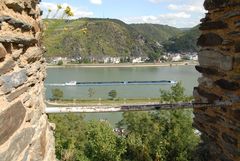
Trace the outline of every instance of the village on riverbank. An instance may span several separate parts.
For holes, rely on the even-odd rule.
[[[148,57],[113,57],[109,56],[99,57],[74,57],[53,57],[47,58],[48,65],[49,64],[53,65],[80,64],[116,64],[129,63],[133,64],[152,63],[160,63],[173,62],[192,61],[198,61],[198,56],[196,52],[188,52],[184,53],[165,53],[160,57],[156,59],[152,60]]]
[[[92,57],[87,60],[81,60],[84,59],[80,57],[76,58],[60,57],[55,57],[49,58],[47,59],[47,63],[48,67],[70,66],[87,67],[147,67],[172,66],[193,65],[197,65],[198,63],[198,57],[197,53],[184,53],[178,54],[180,53],[171,54],[169,53],[162,56],[157,60],[153,62],[150,62],[148,57],[130,57],[132,58],[126,57],[112,57],[96,58]]]

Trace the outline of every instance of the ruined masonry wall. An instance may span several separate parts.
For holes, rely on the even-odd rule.
[[[53,132],[45,113],[44,94],[44,86],[43,82],[46,76],[45,61],[43,57],[43,50],[40,43],[42,26],[40,16],[40,11],[37,5],[39,0],[0,0],[0,161],[43,161],[55,161],[54,148],[54,141]]]
[[[203,75],[199,80],[199,86],[194,89],[194,95],[197,102],[210,103],[216,103],[219,101],[224,101],[234,104],[231,106],[219,108],[214,108],[194,109],[195,118],[194,119],[194,126],[198,128],[208,139],[205,139],[209,153],[208,161],[240,161],[240,0],[205,0],[204,7],[208,12],[205,18],[201,20],[200,30],[202,31],[202,34],[198,40],[198,45],[202,47],[199,53],[199,61],[200,65],[195,68]]]

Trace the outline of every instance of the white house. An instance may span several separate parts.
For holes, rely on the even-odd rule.
[[[105,57],[104,59],[103,57],[103,63],[105,64],[110,62],[110,58],[109,57]]]
[[[192,60],[197,61],[198,61],[198,55],[194,55],[192,58]]]
[[[103,60],[104,63],[107,64],[105,63],[110,63],[119,64],[120,62],[120,58],[118,57],[105,57]]]
[[[134,58],[132,59],[132,63],[143,63],[142,58],[140,57],[136,58]]]
[[[68,58],[66,57],[57,57],[53,58],[51,63],[54,64],[58,64],[59,61],[63,61],[64,65],[65,64],[68,62]]]
[[[172,61],[175,62],[181,61],[182,59],[180,55],[181,54],[178,54],[172,57]]]
[[[115,64],[119,64],[120,62],[120,58],[118,57],[112,57],[111,60],[111,62]]]
[[[162,55],[160,59],[163,60],[167,61],[169,58],[167,55],[163,55],[163,57]]]

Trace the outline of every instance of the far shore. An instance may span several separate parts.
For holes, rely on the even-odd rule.
[[[198,65],[198,62],[196,61],[185,61],[183,62],[177,62],[159,63],[145,63],[133,64],[129,63],[111,64],[73,64],[57,65],[47,64],[47,68],[55,68],[72,67],[91,68],[108,67],[110,68],[115,67],[160,67],[183,66],[193,66]]]

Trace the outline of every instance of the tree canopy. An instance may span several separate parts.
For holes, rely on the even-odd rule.
[[[117,125],[121,127],[126,127],[128,134],[126,138],[127,142],[127,149],[126,158],[135,161],[186,161],[193,160],[196,147],[200,140],[198,135],[196,135],[193,127],[192,126],[192,110],[174,110],[170,111],[166,111],[144,112],[125,112],[123,115],[123,120]],[[165,91],[161,90],[161,101],[171,102],[172,103],[182,101],[188,99],[184,94],[184,89],[181,84],[182,83],[178,83],[172,87],[170,91]]]
[[[50,120],[56,123],[56,131],[55,135],[56,139],[56,150],[57,158],[62,161],[191,161],[196,159],[195,151],[200,139],[192,126],[192,110],[170,110],[168,111],[142,112],[124,112],[122,120],[116,125],[120,128],[126,129],[125,130],[122,136],[114,132],[110,124],[106,121],[92,121],[88,122],[84,120],[84,116],[79,114],[57,115],[50,115]],[[179,83],[172,87],[170,91],[160,91],[161,95],[161,101],[170,102],[177,102],[188,99],[190,99],[184,95],[184,89],[180,83]]]
[[[61,89],[57,88],[53,88],[55,89],[52,89],[51,93],[52,91],[52,99],[55,100],[59,100],[63,98],[64,94],[64,93]]]

